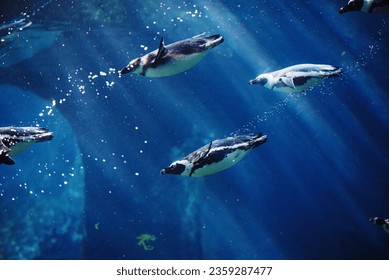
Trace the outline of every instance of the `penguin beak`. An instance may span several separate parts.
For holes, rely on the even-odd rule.
[[[34,137],[34,140],[37,142],[43,142],[52,140],[54,138],[53,133],[46,130],[46,131]]]
[[[130,73],[132,69],[130,67],[127,67],[123,68],[123,69],[119,71],[119,75],[124,75],[122,74]]]
[[[251,81],[250,79],[248,83],[251,85],[255,84],[256,83],[257,83],[256,79],[252,79]]]
[[[349,3],[345,6],[340,8],[339,10],[339,14],[343,14],[344,13],[354,11],[356,10],[356,6],[355,1],[349,1]]]
[[[119,75],[127,74],[128,73],[133,72],[139,67],[141,63],[141,59],[140,58],[136,58],[129,62],[129,64],[124,68],[120,71],[119,70]]]
[[[343,13],[347,12],[347,6],[343,7],[342,6],[339,10],[339,14],[343,14]]]

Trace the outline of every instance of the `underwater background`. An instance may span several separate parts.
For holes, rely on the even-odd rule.
[[[0,259],[389,259],[389,235],[378,226],[368,221],[373,216],[389,218],[389,94],[388,90],[389,50],[388,14],[349,13],[340,15],[337,10],[348,1],[139,1],[120,0],[54,1],[1,1],[0,18],[2,24],[0,48],[0,126],[42,126],[54,132],[53,141],[35,144],[28,150],[13,157],[16,162],[13,166],[0,165]],[[132,59],[156,49],[162,36],[167,44],[203,33],[223,35],[225,42],[213,50],[195,67],[181,74],[163,78],[151,78],[130,74],[119,77],[116,73]],[[159,174],[162,168],[213,140],[236,134],[260,132],[268,136],[268,142],[254,150],[235,166],[210,176],[196,178]],[[289,95],[274,92],[260,86],[249,86],[248,81],[260,74],[300,63],[332,64],[343,68],[342,77],[327,80],[308,92]],[[25,26],[8,31],[7,24],[19,21]]]

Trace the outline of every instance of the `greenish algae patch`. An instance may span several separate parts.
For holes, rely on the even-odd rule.
[[[155,235],[147,234],[142,234],[135,238],[139,240],[137,244],[140,246],[143,246],[144,250],[149,251],[154,249],[154,246],[147,244],[148,242],[152,242],[156,240],[156,239]]]

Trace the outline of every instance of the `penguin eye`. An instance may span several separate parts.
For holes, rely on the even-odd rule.
[[[181,174],[185,169],[185,165],[177,163],[172,164],[169,168],[169,173],[172,174]]]
[[[350,0],[348,3],[348,6],[355,6],[355,1],[354,0]]]

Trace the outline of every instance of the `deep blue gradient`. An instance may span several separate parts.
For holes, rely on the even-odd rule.
[[[337,14],[344,1],[153,1],[90,0],[72,4],[54,0],[45,5],[18,1],[3,6],[1,20],[8,22],[27,12],[33,24],[24,31],[17,31],[0,49],[0,126],[21,125],[39,125],[55,132],[54,141],[41,143],[14,157],[16,166],[0,166],[0,259],[308,259],[389,259],[389,236],[380,227],[369,222],[371,216],[389,217],[389,94],[388,90],[389,52],[388,14],[378,15],[359,13]],[[203,33],[223,35],[225,42],[212,50],[198,65],[184,73],[166,78],[150,78],[128,74],[118,78],[117,72],[132,59],[156,49],[162,35],[166,44]],[[161,169],[212,140],[231,135],[259,131],[268,135],[268,141],[230,169],[202,179],[159,174]],[[290,96],[247,83],[258,74],[301,63],[332,64],[343,68],[344,76],[327,80],[313,90]],[[155,235],[156,240],[149,243],[154,250],[146,250],[137,244],[137,237],[145,233]]]

